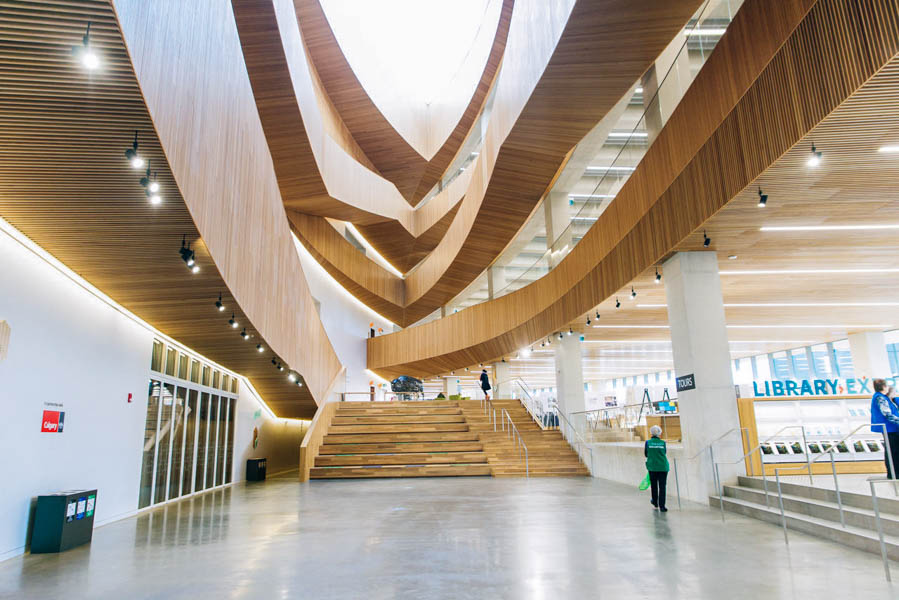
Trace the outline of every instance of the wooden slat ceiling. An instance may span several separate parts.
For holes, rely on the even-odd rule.
[[[502,58],[510,23],[514,0],[504,0],[492,47],[478,83],[460,120],[432,159],[426,160],[397,132],[376,106],[358,80],[342,51],[327,20],[319,0],[294,0],[299,24],[309,53],[327,93],[354,139],[379,173],[394,184],[413,207],[437,182],[455,156],[481,109]],[[373,235],[369,241],[380,251],[380,238]]]
[[[0,9],[0,215],[36,243],[129,310],[168,335],[205,356],[245,376],[280,416],[309,417],[316,407],[307,387],[296,388],[271,366],[272,352],[256,353],[256,343],[269,347],[235,302],[201,239],[173,178],[143,101],[110,4],[104,1],[78,0],[50,3],[4,0]],[[142,172],[130,168],[123,154],[139,130],[139,150],[158,174],[164,203],[151,207],[139,182]],[[83,69],[71,55],[72,46],[80,44],[89,20],[91,24],[91,44],[102,56],[102,68],[92,74]],[[183,235],[193,244],[201,272],[191,276],[178,254]],[[246,342],[226,323],[232,314],[254,337]],[[221,292],[228,311],[219,313],[213,304]]]
[[[696,143],[718,114],[727,116],[697,151],[656,153],[651,149],[613,203],[559,267],[540,280],[512,294],[431,323],[369,341],[369,367],[385,374],[404,372],[419,374],[439,373],[509,354],[581,319],[597,301],[613,297],[647,269],[675,250],[702,249],[702,225],[733,198],[753,199],[756,187],[746,188],[790,148],[799,143],[782,163],[789,169],[808,157],[809,134],[822,149],[827,130],[843,133],[827,144],[836,156],[842,144],[853,154],[869,160],[880,139],[898,133],[878,123],[894,106],[893,65],[877,74],[899,52],[899,6],[888,0],[849,5],[836,1],[770,3],[748,0],[726,34],[654,145],[667,149]],[[841,173],[821,174],[822,180],[807,193],[814,212],[800,202],[791,214],[794,220],[810,213],[837,222],[870,211],[889,219],[893,213],[884,211],[885,194],[866,207],[834,201],[832,214],[825,211],[825,200],[845,177],[863,184],[871,180],[873,163],[864,177],[847,168]],[[740,239],[751,245],[761,235],[768,259],[784,268],[774,248],[793,243],[799,264],[841,262],[843,237],[814,237],[818,252],[797,245],[809,237],[771,238],[788,234],[752,233],[753,224],[742,235],[728,236],[726,227],[719,234],[740,258]],[[777,202],[789,207],[791,198],[809,182],[808,175],[795,181],[765,174],[761,181],[773,209]],[[686,165],[672,183],[661,185],[672,164],[684,160]],[[729,226],[740,227],[752,222],[737,211]],[[651,333],[630,331],[627,339],[650,339]],[[725,281],[725,297],[734,297],[728,288],[741,285]],[[757,39],[759,30],[773,32],[773,38]],[[865,257],[883,265],[876,250]],[[854,193],[860,198],[871,192],[857,187]],[[832,113],[819,132],[812,129]],[[754,81],[744,95],[742,81]],[[858,148],[846,141],[858,137]],[[600,311],[609,314],[607,300]],[[846,333],[834,327],[834,336]]]

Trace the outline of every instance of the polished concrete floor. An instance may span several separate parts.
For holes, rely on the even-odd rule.
[[[899,598],[899,588],[885,583],[880,557],[792,532],[788,549],[778,527],[733,515],[722,525],[719,513],[697,505],[671,506],[667,515],[651,510],[646,492],[638,492],[635,487],[588,479],[443,479],[297,482],[290,476],[258,484],[236,486],[98,528],[90,545],[58,555],[23,556],[0,563],[0,598],[142,598],[353,599],[491,599],[607,599],[862,598]]]

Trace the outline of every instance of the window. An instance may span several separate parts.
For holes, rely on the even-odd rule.
[[[836,363],[838,367],[838,371],[837,375],[842,378],[850,378],[854,377],[854,369],[848,340],[841,340],[833,343],[834,354]]]
[[[782,351],[769,354],[772,365],[772,369],[775,380],[776,379],[782,380],[791,378],[791,364],[787,352]]]
[[[814,368],[815,372],[818,377],[827,378],[832,376],[833,374],[831,366],[832,364],[831,359],[828,353],[828,349],[826,344],[818,344],[811,347],[811,351],[814,363]]]
[[[238,382],[236,377],[218,370],[159,340],[154,340],[151,358],[151,370],[154,374],[149,381],[138,503],[138,508],[144,508],[232,482],[232,464]],[[201,391],[198,384],[202,378],[202,385],[218,384],[221,380],[223,394],[212,395]]]
[[[793,374],[796,379],[806,379],[810,378],[810,366],[806,354],[805,347],[802,348],[792,349],[789,353],[792,363]]]

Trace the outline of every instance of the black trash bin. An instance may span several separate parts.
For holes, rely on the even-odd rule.
[[[246,469],[246,481],[264,481],[266,478],[266,458],[261,458],[259,459],[248,459]]]
[[[32,531],[31,554],[60,552],[83,544],[90,543],[92,536],[97,489],[65,491],[38,497]]]

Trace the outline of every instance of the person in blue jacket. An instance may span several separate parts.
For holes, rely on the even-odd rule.
[[[892,458],[892,464],[899,468],[899,405],[892,387],[888,387],[885,379],[874,379],[873,384],[875,392],[872,398],[871,409],[871,422],[873,431],[882,431],[885,438],[884,457],[888,478],[897,478],[891,467],[890,454]]]

